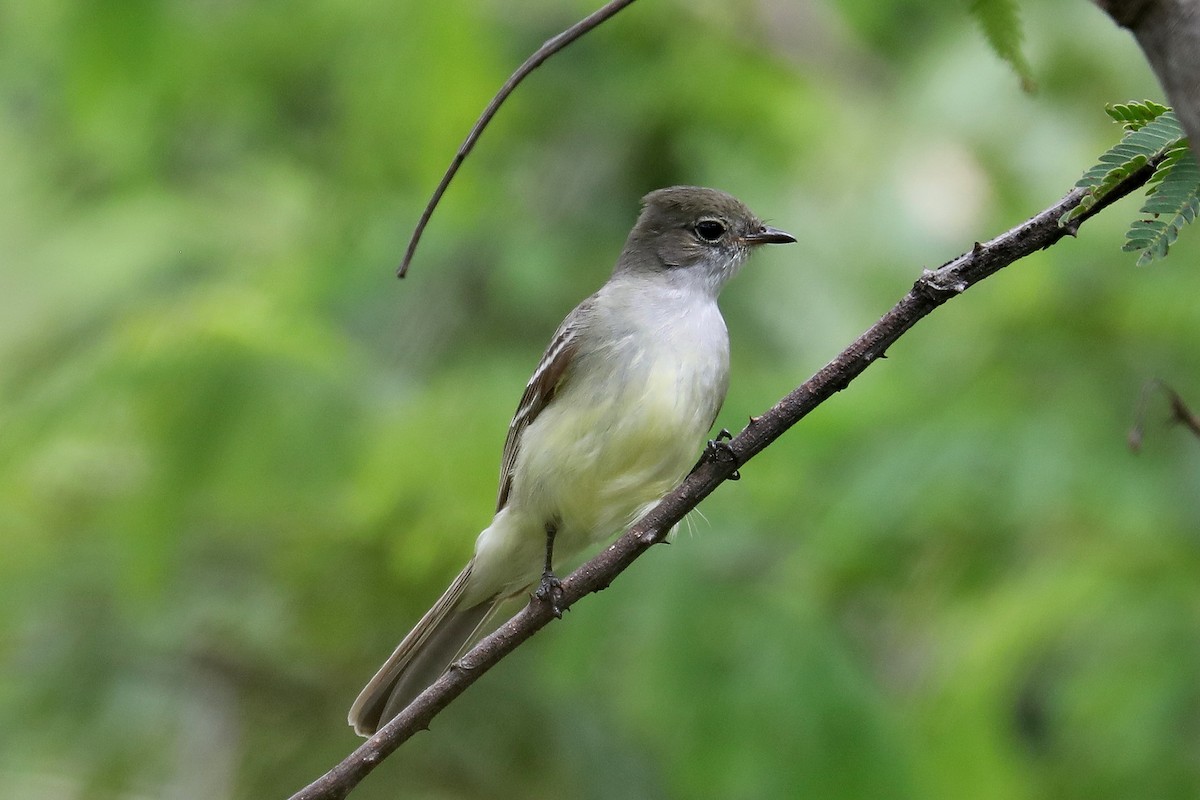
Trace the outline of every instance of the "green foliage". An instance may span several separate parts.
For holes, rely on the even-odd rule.
[[[1076,183],[1076,187],[1089,189],[1090,202],[1080,204],[1089,207],[1108,193],[1118,183],[1178,143],[1183,136],[1181,127],[1172,112],[1166,111],[1145,122],[1128,127],[1121,141],[1100,156],[1098,162],[1084,173]],[[1071,219],[1078,215],[1072,212]]]
[[[1149,100],[1106,106],[1106,113],[1126,130],[1120,142],[1100,156],[1099,161],[1077,181],[1076,186],[1088,190],[1082,201],[1059,221],[1064,225],[1082,215],[1123,180],[1152,161],[1160,160],[1147,184],[1147,199],[1140,212],[1153,216],[1132,221],[1122,250],[1139,253],[1137,265],[1145,265],[1156,259],[1165,258],[1182,228],[1196,219],[1200,194],[1200,168],[1174,113],[1167,107]]]
[[[1106,113],[1126,130],[1122,140],[1099,157],[1099,161],[1076,182],[1076,187],[1088,189],[1081,202],[1061,217],[1060,224],[1065,225],[1077,219],[1134,172],[1157,160],[1155,171],[1148,182],[1147,200],[1140,211],[1153,217],[1132,221],[1123,250],[1140,252],[1137,265],[1145,265],[1157,258],[1164,258],[1184,225],[1191,223],[1197,215],[1197,197],[1200,190],[1200,170],[1176,116],[1169,108],[1148,100],[1106,106]]]
[[[1032,108],[955,2],[842,0],[811,16],[785,4],[640,3],[538,71],[493,124],[434,218],[408,280],[391,274],[413,222],[468,127],[510,69],[553,32],[596,7],[594,0],[500,4],[466,0],[321,0],[197,3],[0,0],[0,769],[6,798],[283,799],[359,744],[343,723],[353,695],[461,565],[494,504],[499,448],[523,385],[561,315],[607,276],[644,191],[675,181],[726,187],[803,243],[758,256],[722,297],[734,349],[731,393],[717,425],[736,429],[825,362],[906,290],[917,272],[1039,211],[1114,132],[1093,98],[1126,96],[1145,67],[1134,43],[1088,5],[1021,2],[1027,28],[1061,62]],[[1126,228],[1108,212],[1088,224],[1098,233],[1042,252],[929,317],[865,375],[744,468],[744,478],[709,497],[672,546],[654,552],[501,664],[359,786],[350,800],[688,799],[1193,800],[1200,795],[1194,731],[1200,700],[1200,498],[1195,441],[1153,425],[1137,458],[1121,445],[1141,379],[1157,373],[1194,399],[1200,270],[1096,270],[1129,257],[1104,244]],[[1187,236],[1171,247],[1181,265],[1200,243]]]
[[[1165,258],[1171,245],[1176,241],[1180,229],[1195,220],[1200,202],[1200,166],[1187,142],[1183,141],[1171,148],[1152,176],[1146,202],[1141,209],[1142,213],[1153,214],[1152,218],[1134,221],[1126,235],[1128,240],[1122,248],[1126,251],[1140,251],[1137,265],[1144,265],[1157,258]]]
[[[1105,109],[1106,113],[1113,119],[1122,124],[1127,131],[1135,131],[1149,123],[1170,110],[1170,108],[1150,100],[1144,100],[1140,102],[1134,101],[1123,104],[1108,104]]]
[[[1027,93],[1037,89],[1031,68],[1023,50],[1023,35],[1018,5],[1016,0],[970,0],[968,7],[969,11],[979,24],[989,44],[997,55],[1015,71],[1021,82],[1022,87]]]

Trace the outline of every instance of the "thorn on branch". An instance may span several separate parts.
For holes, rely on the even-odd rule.
[[[450,668],[452,670],[464,673],[468,673],[477,668],[477,665],[468,661],[468,654],[464,654],[462,657],[451,663]]]
[[[948,300],[962,293],[969,287],[967,282],[955,277],[950,277],[954,274],[949,271],[945,272],[941,269],[934,271],[925,269],[912,288],[918,293],[939,304]],[[980,247],[977,242],[975,247]],[[973,251],[974,254],[981,251]]]
[[[641,534],[640,541],[647,546],[652,546],[656,544],[664,544],[668,545],[671,543],[669,539],[660,535],[660,530],[653,528]]]

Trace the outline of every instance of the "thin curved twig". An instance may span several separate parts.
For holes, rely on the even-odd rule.
[[[915,324],[939,306],[1012,263],[1077,233],[1078,226],[1112,203],[1145,184],[1158,164],[1155,160],[1132,174],[1067,227],[1059,224],[1061,217],[1079,203],[1086,190],[1074,189],[1059,202],[1019,225],[934,270],[925,270],[907,294],[893,308],[822,369],[757,418],[726,444],[733,457],[703,460],[683,482],[614,543],[562,581],[560,608],[568,608],[586,595],[607,588],[617,576],[650,547],[665,540],[667,532],[715,488],[825,400],[842,389],[886,353],[887,349]],[[341,800],[386,757],[416,733],[425,729],[436,715],[494,665],[555,618],[547,603],[534,600],[470,651],[396,717],[329,772],[293,796],[290,800]]]
[[[434,210],[465,159],[502,104],[521,82],[526,77],[550,57],[632,4],[635,0],[613,0],[590,15],[547,41],[516,70],[492,99],[458,150],[426,206],[414,230],[401,263],[396,271],[397,278],[404,278],[424,230],[428,223]]]

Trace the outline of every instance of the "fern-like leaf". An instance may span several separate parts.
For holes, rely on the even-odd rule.
[[[1121,124],[1128,131],[1135,131],[1153,121],[1166,112],[1171,111],[1168,107],[1150,100],[1134,101],[1123,104],[1108,104],[1105,109],[1106,113],[1115,121]]]
[[[1121,141],[1100,156],[1098,163],[1091,168],[1076,182],[1076,187],[1088,189],[1080,203],[1060,218],[1060,225],[1065,225],[1083,214],[1127,177],[1183,140],[1183,132],[1173,112],[1165,110],[1147,122],[1143,120],[1149,105],[1127,104],[1119,114],[1129,114],[1131,124],[1138,124],[1138,128],[1126,125],[1127,130]]]
[[[1025,57],[1022,45],[1023,34],[1016,0],[969,0],[968,9],[980,25],[986,39],[996,54],[1012,68],[1020,80],[1023,89],[1028,92],[1034,91],[1036,87],[1031,68]]]
[[[1166,256],[1183,226],[1194,221],[1200,211],[1200,164],[1184,140],[1171,148],[1151,179],[1152,185],[1141,211],[1154,217],[1134,221],[1126,235],[1127,240],[1123,247],[1125,251],[1140,252],[1137,264],[1141,266]]]

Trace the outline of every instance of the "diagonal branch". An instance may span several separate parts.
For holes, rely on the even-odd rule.
[[[635,0],[612,0],[597,11],[548,40],[515,71],[492,99],[458,150],[426,206],[414,230],[401,263],[396,271],[398,279],[405,276],[423,232],[452,179],[484,130],[505,100],[528,75],[553,55],[632,4]]]
[[[1067,227],[1059,226],[1060,217],[1079,203],[1086,190],[1075,189],[1054,205],[1029,220],[932,271],[925,270],[905,297],[833,360],[750,424],[728,443],[732,458],[718,457],[705,460],[680,485],[614,543],[563,580],[560,606],[566,609],[586,595],[607,588],[618,575],[651,546],[665,540],[667,532],[732,473],[832,395],[841,390],[879,358],[903,334],[940,305],[1016,261],[1076,233],[1078,226],[1108,205],[1145,184],[1157,164],[1152,162],[1130,176]],[[425,729],[436,715],[495,664],[555,618],[546,602],[533,601],[471,650],[394,719],[328,773],[293,796],[290,800],[326,800],[343,798],[388,755],[419,731]]]

